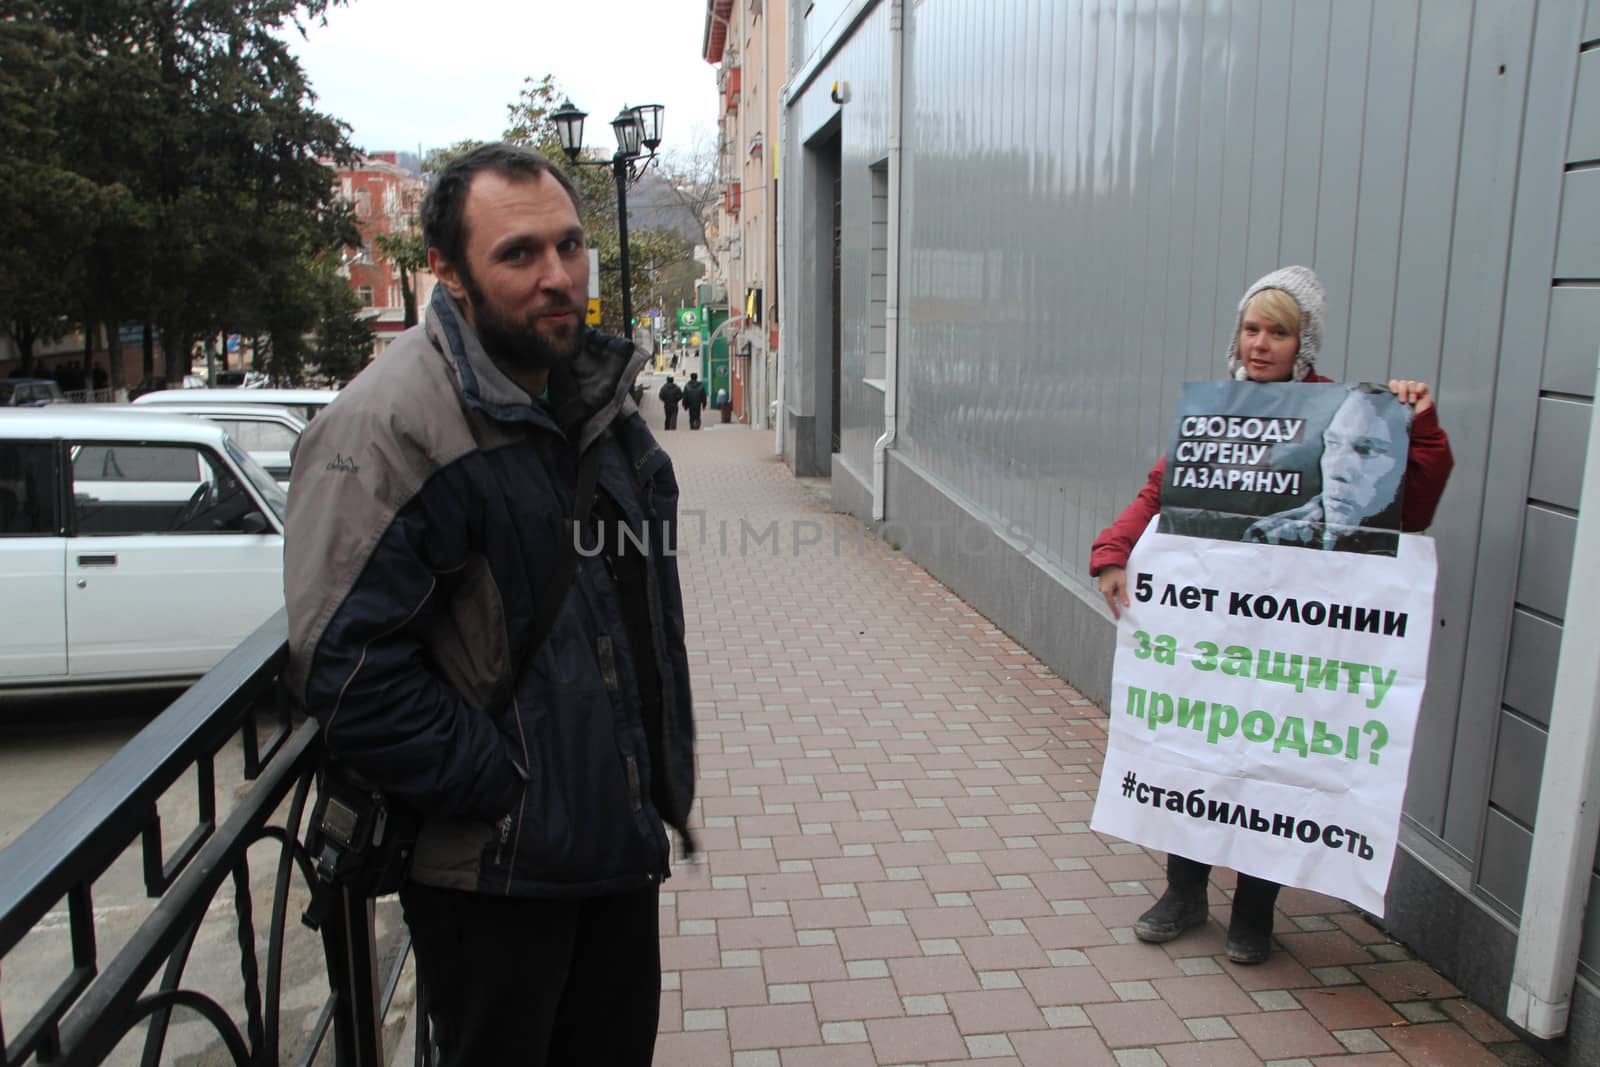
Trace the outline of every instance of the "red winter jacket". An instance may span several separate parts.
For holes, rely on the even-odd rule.
[[[1410,440],[1402,506],[1402,531],[1419,533],[1430,525],[1454,463],[1446,433],[1439,424],[1436,406],[1414,417],[1409,432]],[[1159,510],[1166,460],[1164,456],[1150,470],[1146,483],[1135,498],[1113,523],[1101,532],[1092,546],[1090,572],[1092,577],[1108,566],[1125,567],[1132,548]],[[1332,380],[1312,373],[1306,380],[1312,382],[1328,382]]]

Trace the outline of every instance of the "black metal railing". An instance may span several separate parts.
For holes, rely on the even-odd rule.
[[[286,657],[286,622],[281,610],[0,853],[0,974],[14,965],[13,951],[65,901],[71,960],[54,982],[17,1026],[0,1005],[0,1066],[100,1063],[141,1026],[144,1067],[162,1063],[176,1008],[203,1018],[235,1064],[276,1065],[282,1061],[279,1024],[287,936],[299,916],[289,914],[295,881],[308,889],[315,880],[302,829],[322,745],[316,723],[294,715],[278,678]],[[395,946],[393,970],[379,988],[374,925],[368,901],[346,894],[335,900],[320,928],[329,994],[294,1063],[312,1064],[331,1030],[338,1067],[379,1067],[382,1023],[409,945]],[[244,1018],[184,977],[203,921],[231,880]],[[144,888],[154,906],[128,939],[102,964],[98,956],[100,922],[93,905],[94,883],[136,844],[141,848]],[[160,798],[192,772],[197,819],[169,855],[164,849]],[[252,845],[274,841],[276,858],[264,949],[258,942],[248,854]],[[235,737],[241,739],[245,783],[231,810],[218,822],[216,762]]]

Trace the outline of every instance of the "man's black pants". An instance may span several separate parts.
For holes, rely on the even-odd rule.
[[[407,884],[400,893],[441,1054],[439,1067],[558,1067],[574,1063],[648,1067],[653,1056],[660,1002],[660,964],[657,886],[615,895],[569,900],[506,898]]]
[[[697,407],[693,407],[689,409],[690,425],[690,430],[697,430],[701,428],[701,408]]]
[[[668,430],[675,429],[678,415],[678,410],[675,404],[674,406],[665,408],[664,423],[664,428]]]

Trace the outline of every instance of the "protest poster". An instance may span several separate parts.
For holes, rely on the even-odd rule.
[[[1127,567],[1131,605],[1119,620],[1107,752],[1091,828],[1151,847],[1339,897],[1381,916],[1392,863],[1431,640],[1436,564],[1431,538],[1398,533],[1399,475],[1405,464],[1404,421],[1385,417],[1385,406],[1405,412],[1393,397],[1346,386],[1202,383],[1185,388],[1163,490],[1163,508],[1134,548]],[[1329,451],[1357,453],[1361,460],[1323,461]],[[1179,466],[1195,469],[1186,486],[1175,483]],[[1219,447],[1181,450],[1185,442]]]
[[[1203,382],[1184,385],[1163,487],[1160,529],[1165,533],[1394,556],[1397,549],[1408,438],[1409,410],[1384,389],[1328,383],[1261,384],[1238,382]]]

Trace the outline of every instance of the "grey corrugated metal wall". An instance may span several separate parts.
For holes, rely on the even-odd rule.
[[[1517,416],[1496,421],[1484,544],[1510,536],[1519,520],[1521,540],[1514,574],[1501,573],[1499,585],[1510,585],[1511,609],[1495,615],[1486,603],[1484,628],[1507,645],[1500,703],[1494,727],[1488,806],[1476,868],[1478,886],[1509,914],[1521,911],[1563,619],[1600,343],[1600,3],[1590,0],[1586,13],[1542,11],[1534,45],[1522,182],[1533,187],[1520,195],[1515,228],[1529,255],[1512,259],[1515,280],[1508,295],[1499,409]],[[1580,966],[1591,980],[1600,976],[1600,870],[1596,869]],[[1480,568],[1493,566],[1494,558],[1480,555]],[[1471,797],[1452,795],[1452,803],[1468,803]]]
[[[911,554],[1095,698],[1107,695],[1112,629],[1085,572],[1091,539],[1132,496],[1165,442],[1179,384],[1217,375],[1237,296],[1251,279],[1284,262],[1314,265],[1331,291],[1331,321],[1319,370],[1341,380],[1425,379],[1435,383],[1458,464],[1434,527],[1442,566],[1432,667],[1406,805],[1408,832],[1434,871],[1469,893],[1504,930],[1520,905],[1600,331],[1600,53],[1600,0],[925,0],[908,4],[901,280],[900,439],[889,469],[889,515]],[[865,515],[860,487],[881,422],[851,349],[866,332],[865,263],[871,168],[884,141],[885,4],[816,3],[796,68],[834,48],[827,33],[866,18],[791,101],[789,158],[836,113],[842,125],[846,232],[844,427],[846,477],[833,478],[840,506]],[[1600,962],[1600,895],[1584,951],[1590,977]],[[786,340],[792,375],[811,349],[804,335]],[[834,78],[850,80],[851,100],[840,108],[827,99]],[[796,257],[795,203],[806,194],[790,185],[789,261]],[[818,302],[801,284],[785,296],[791,309]]]

